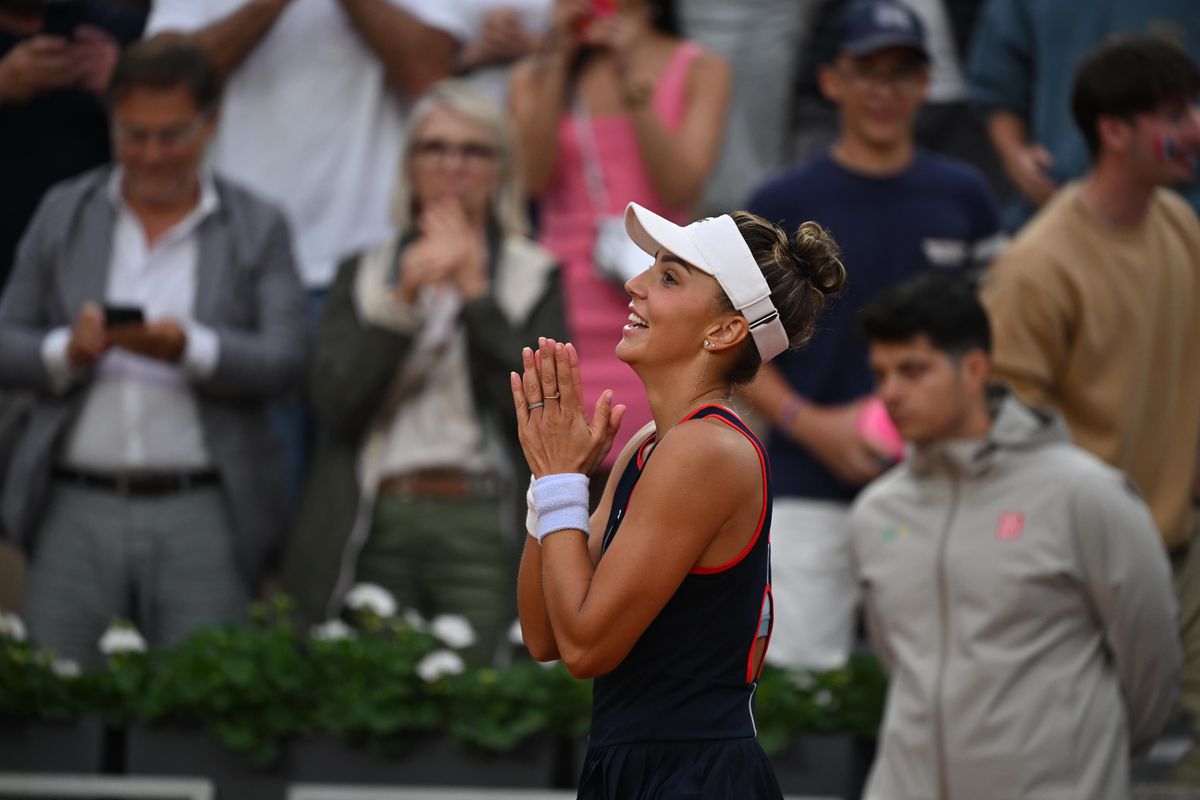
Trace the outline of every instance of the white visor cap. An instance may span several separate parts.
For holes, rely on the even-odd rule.
[[[747,319],[752,336],[764,364],[789,348],[789,339],[770,297],[770,289],[753,255],[732,218],[727,215],[703,219],[681,227],[631,201],[626,208],[624,220],[627,234],[638,247],[652,257],[662,248],[715,278],[733,306]]]

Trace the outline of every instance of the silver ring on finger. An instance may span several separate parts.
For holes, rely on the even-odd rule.
[[[545,404],[544,402],[536,402],[528,404],[528,409],[533,410],[538,408],[542,408]]]
[[[543,400],[558,400],[561,395],[557,393],[553,395],[544,395]]]

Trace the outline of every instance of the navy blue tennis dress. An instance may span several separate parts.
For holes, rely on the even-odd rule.
[[[754,641],[770,634],[771,611],[769,536],[771,509],[769,466],[763,445],[737,416],[721,406],[705,406],[684,419],[715,417],[744,434],[757,449],[763,474],[764,493],[758,527],[745,549],[726,565],[692,570],[618,667],[594,681],[592,726],[578,797],[587,800],[680,800],[688,797],[707,800],[778,800],[782,795],[770,765],[757,740],[751,705],[758,677],[753,658]],[[605,551],[617,535],[640,476],[646,467],[652,436],[639,449],[620,477],[602,544]]]

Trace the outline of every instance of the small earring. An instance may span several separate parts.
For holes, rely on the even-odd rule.
[[[709,348],[713,347],[712,346],[709,340],[705,339],[703,343],[704,347]]]

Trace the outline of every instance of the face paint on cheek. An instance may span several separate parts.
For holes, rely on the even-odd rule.
[[[1154,139],[1154,147],[1157,159],[1162,162],[1184,162],[1190,167],[1195,167],[1196,153],[1184,150],[1173,137],[1163,134],[1157,134]]]

